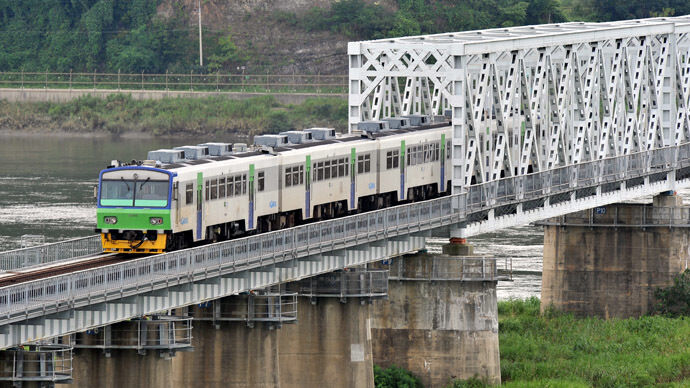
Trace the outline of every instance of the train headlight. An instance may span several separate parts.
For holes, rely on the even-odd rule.
[[[159,217],[151,217],[149,218],[151,226],[152,225],[161,225],[163,222],[163,218]]]
[[[107,224],[116,224],[117,222],[117,217],[113,216],[108,216],[104,217],[104,222]]]

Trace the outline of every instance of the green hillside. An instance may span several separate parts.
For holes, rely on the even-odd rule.
[[[101,0],[0,0],[0,71],[112,72],[137,73],[236,71],[244,65],[248,72],[307,73],[338,73],[346,69],[345,40],[357,40],[577,20],[599,21],[690,14],[690,3],[686,0],[561,0],[390,0],[378,2],[361,0],[323,1],[331,7],[307,7],[296,2],[294,7],[280,8],[269,1],[256,1],[254,8],[248,8],[238,0],[202,0],[204,60],[204,66],[199,66],[196,0],[135,0],[127,1]]]

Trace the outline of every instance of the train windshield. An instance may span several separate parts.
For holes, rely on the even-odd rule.
[[[121,170],[117,171],[109,172],[103,174],[100,188],[100,206],[108,206],[147,207],[167,207],[170,189],[170,182],[167,174],[143,170]]]

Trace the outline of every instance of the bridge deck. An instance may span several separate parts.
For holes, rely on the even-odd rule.
[[[471,187],[466,193],[391,208],[176,252],[132,260],[127,262],[0,288],[0,349],[33,340],[65,334],[155,312],[180,307],[279,283],[292,281],[350,266],[359,265],[423,248],[425,237],[435,233],[448,236],[448,226],[460,227],[469,236],[612,203],[690,186],[690,142],[680,145],[574,165],[519,177],[511,177]]]

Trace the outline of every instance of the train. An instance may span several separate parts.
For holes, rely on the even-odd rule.
[[[255,146],[225,143],[211,143],[150,151],[146,160],[126,163],[116,161],[100,172],[97,193],[97,225],[96,232],[100,234],[104,251],[130,253],[161,253],[257,233],[261,233],[437,197],[450,194],[451,146],[451,127],[447,116],[409,115],[359,123],[356,133],[338,135],[333,128],[315,128],[272,135],[255,136]]]

